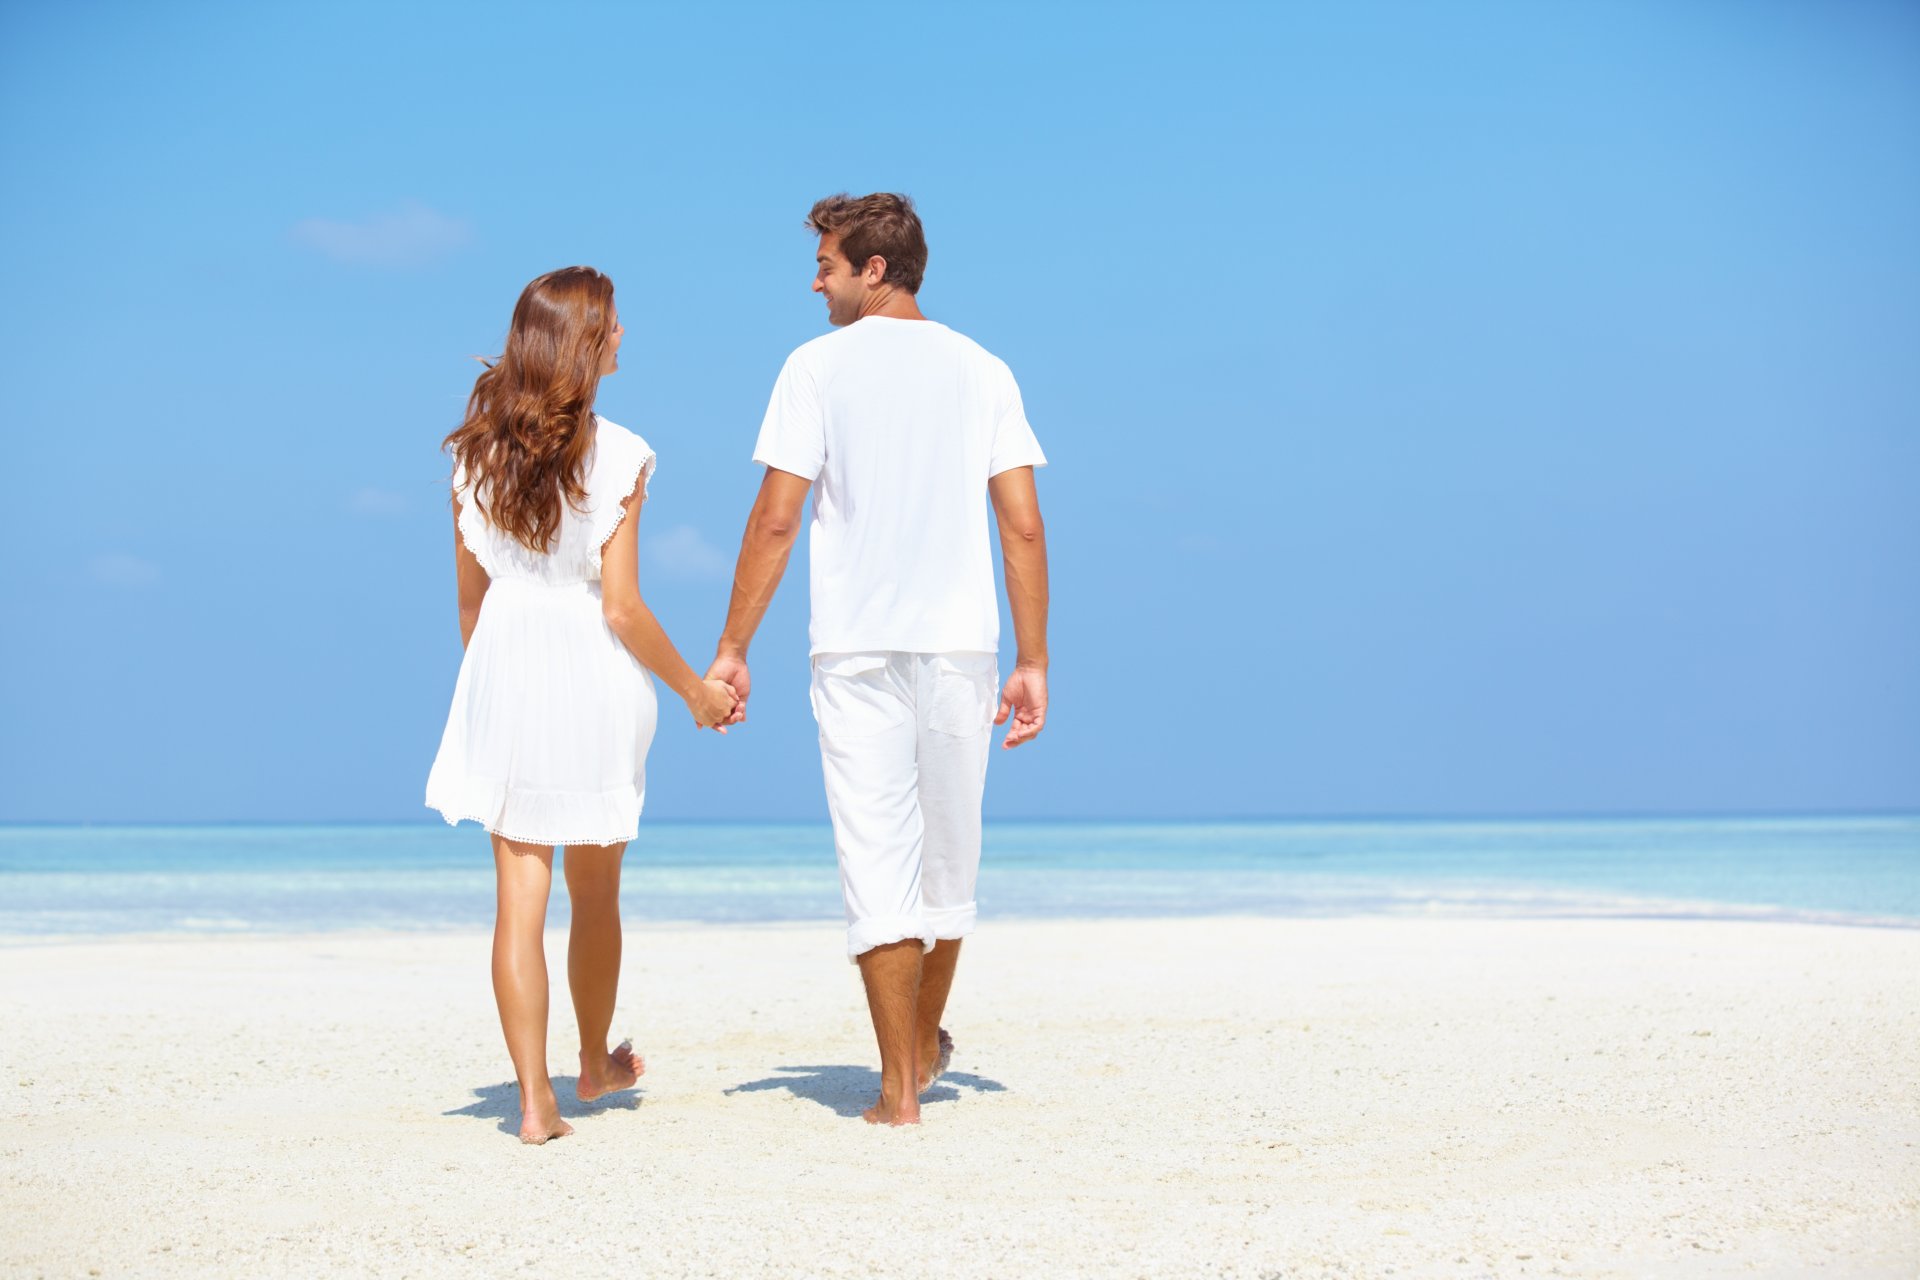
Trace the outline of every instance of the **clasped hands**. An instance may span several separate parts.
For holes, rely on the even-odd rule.
[[[689,699],[689,708],[699,729],[712,728],[723,735],[727,732],[726,726],[744,720],[744,692],[725,679],[718,678],[710,673],[701,682],[693,697]]]
[[[724,735],[727,726],[744,722],[746,715],[746,703],[750,688],[750,675],[744,658],[727,655],[715,657],[706,674],[705,680],[708,685],[724,688],[732,701],[726,714],[700,724],[702,728],[710,727]]]
[[[1047,682],[1045,666],[1017,666],[1004,685],[994,724],[1003,725],[1012,717],[1013,725],[1001,741],[1004,748],[1013,748],[1036,736],[1044,727],[1047,704]],[[744,722],[750,687],[750,673],[744,657],[724,654],[717,656],[706,672],[704,686],[719,699],[725,699],[731,706],[722,714],[719,701],[704,703],[694,711],[699,728],[712,728],[724,735],[727,726]]]

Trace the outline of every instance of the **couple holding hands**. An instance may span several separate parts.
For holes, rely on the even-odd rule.
[[[645,604],[638,587],[637,524],[656,462],[644,439],[592,413],[599,378],[616,370],[621,334],[610,279],[588,267],[565,268],[531,281],[516,304],[503,355],[478,378],[462,425],[450,435],[459,613],[465,653],[425,799],[451,823],[472,818],[492,833],[498,889],[492,980],[522,1100],[521,1140],[534,1144],[569,1133],[546,1070],[548,980],[542,940],[555,846],[562,846],[572,912],[567,971],[581,1037],[579,1095],[585,1100],[634,1085],[645,1065],[629,1044],[607,1047],[620,967],[619,874],[624,845],[637,835],[659,678],[684,700],[701,728],[742,722],[751,686],[746,652],[785,570],[810,491],[811,695],[848,919],[847,950],[861,971],[881,1057],[881,1096],[864,1115],[872,1123],[917,1123],[920,1095],[947,1065],[953,1044],[940,1024],[963,939],[973,931],[984,781],[993,725],[1012,720],[1002,746],[1014,747],[1042,731],[1046,710],[1048,569],[1033,469],[1046,464],[1007,365],[964,336],[923,316],[916,300],[928,254],[920,219],[904,195],[821,199],[806,222],[819,239],[813,290],[824,295],[833,331],[794,350],[778,376],[753,455],[767,469],[742,539],[725,629],[704,679],[685,662]],[[1016,669],[1002,686],[997,672],[998,618],[987,519],[989,502],[997,520],[1017,647]]]

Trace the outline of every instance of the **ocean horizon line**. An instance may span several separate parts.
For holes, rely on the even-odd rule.
[[[1524,825],[1550,823],[1604,824],[1609,823],[1907,821],[1920,820],[1920,809],[1660,810],[1419,813],[1397,814],[1335,813],[1155,817],[1079,815],[987,816],[986,825],[1164,826],[1168,827],[1367,825]],[[419,818],[304,819],[300,818],[135,819],[0,819],[0,830],[156,830],[217,828],[236,829],[434,829],[453,825],[430,815]],[[642,817],[642,827],[829,827],[829,818],[821,817]]]

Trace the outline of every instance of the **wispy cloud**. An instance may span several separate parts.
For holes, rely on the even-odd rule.
[[[412,504],[405,495],[396,492],[370,487],[364,487],[355,491],[349,498],[349,508],[358,515],[380,518],[404,515],[411,510]]]
[[[680,525],[645,541],[644,550],[653,565],[671,577],[695,580],[714,580],[729,577],[733,566],[733,558],[708,542],[698,530],[688,525]]]
[[[140,589],[155,586],[162,580],[162,573],[158,565],[140,557],[124,553],[105,553],[91,558],[87,565],[88,576],[94,581],[102,585],[119,588]]]
[[[323,218],[307,218],[295,224],[291,230],[293,240],[343,264],[418,268],[470,244],[473,238],[472,226],[463,220],[445,215],[416,200],[407,200],[394,211],[376,214],[359,221],[341,221]]]

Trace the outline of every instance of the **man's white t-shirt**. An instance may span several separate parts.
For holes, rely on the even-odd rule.
[[[804,344],[792,353],[778,377],[754,452],[755,461],[815,482],[810,530],[811,642],[812,654],[892,650],[920,652],[997,651],[999,627],[988,528],[987,479],[1006,470],[1047,463],[1026,419],[1018,387],[1007,365],[971,340],[938,322],[870,316]]]

